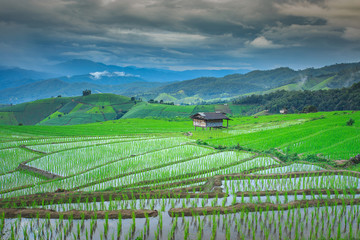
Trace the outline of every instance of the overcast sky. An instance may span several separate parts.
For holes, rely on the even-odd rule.
[[[343,62],[360,62],[360,0],[118,0],[0,0],[0,65],[17,66],[28,68],[40,68],[45,65],[76,58],[87,59],[109,64],[178,69],[197,69],[201,68],[218,69],[226,68],[237,69],[268,69],[283,66],[299,69],[310,67],[316,67]]]

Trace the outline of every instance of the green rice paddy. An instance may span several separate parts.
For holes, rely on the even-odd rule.
[[[360,112],[336,112],[232,118],[229,129],[193,131],[192,121],[181,118],[177,120],[153,119],[124,119],[72,126],[0,126],[0,165],[0,235],[2,239],[319,239],[358,239],[360,223],[360,166],[348,162],[340,167],[335,160],[348,160],[359,153]],[[355,120],[354,126],[347,126],[346,122],[351,118]],[[113,111],[107,107],[100,108],[105,114]],[[56,178],[49,178],[46,173],[55,174]],[[82,108],[74,104],[68,108]],[[26,211],[34,212],[30,218]],[[183,112],[191,112],[185,106]],[[19,211],[15,216],[10,211]]]

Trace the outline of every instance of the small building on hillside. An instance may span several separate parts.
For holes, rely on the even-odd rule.
[[[228,128],[228,121],[232,119],[227,117],[225,113],[219,112],[200,112],[189,117],[193,119],[193,126],[195,127],[195,131],[196,131],[196,127],[200,127],[204,129],[210,128],[223,128],[223,120],[227,120],[226,128]]]
[[[286,108],[284,108],[280,110],[280,114],[287,114],[288,113],[288,109]]]

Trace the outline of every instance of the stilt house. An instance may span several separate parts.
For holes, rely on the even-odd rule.
[[[193,119],[193,126],[195,127],[195,131],[196,131],[196,127],[200,127],[204,129],[210,128],[223,128],[223,120],[227,120],[226,129],[228,126],[228,121],[232,119],[227,117],[225,113],[219,112],[200,112],[189,117]]]

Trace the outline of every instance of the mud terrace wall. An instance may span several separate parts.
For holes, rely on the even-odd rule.
[[[46,171],[33,167],[27,165],[23,163],[21,163],[20,165],[19,163],[18,169],[21,169],[36,173],[49,179],[53,179],[60,178],[61,176],[54,174],[50,172]]]

